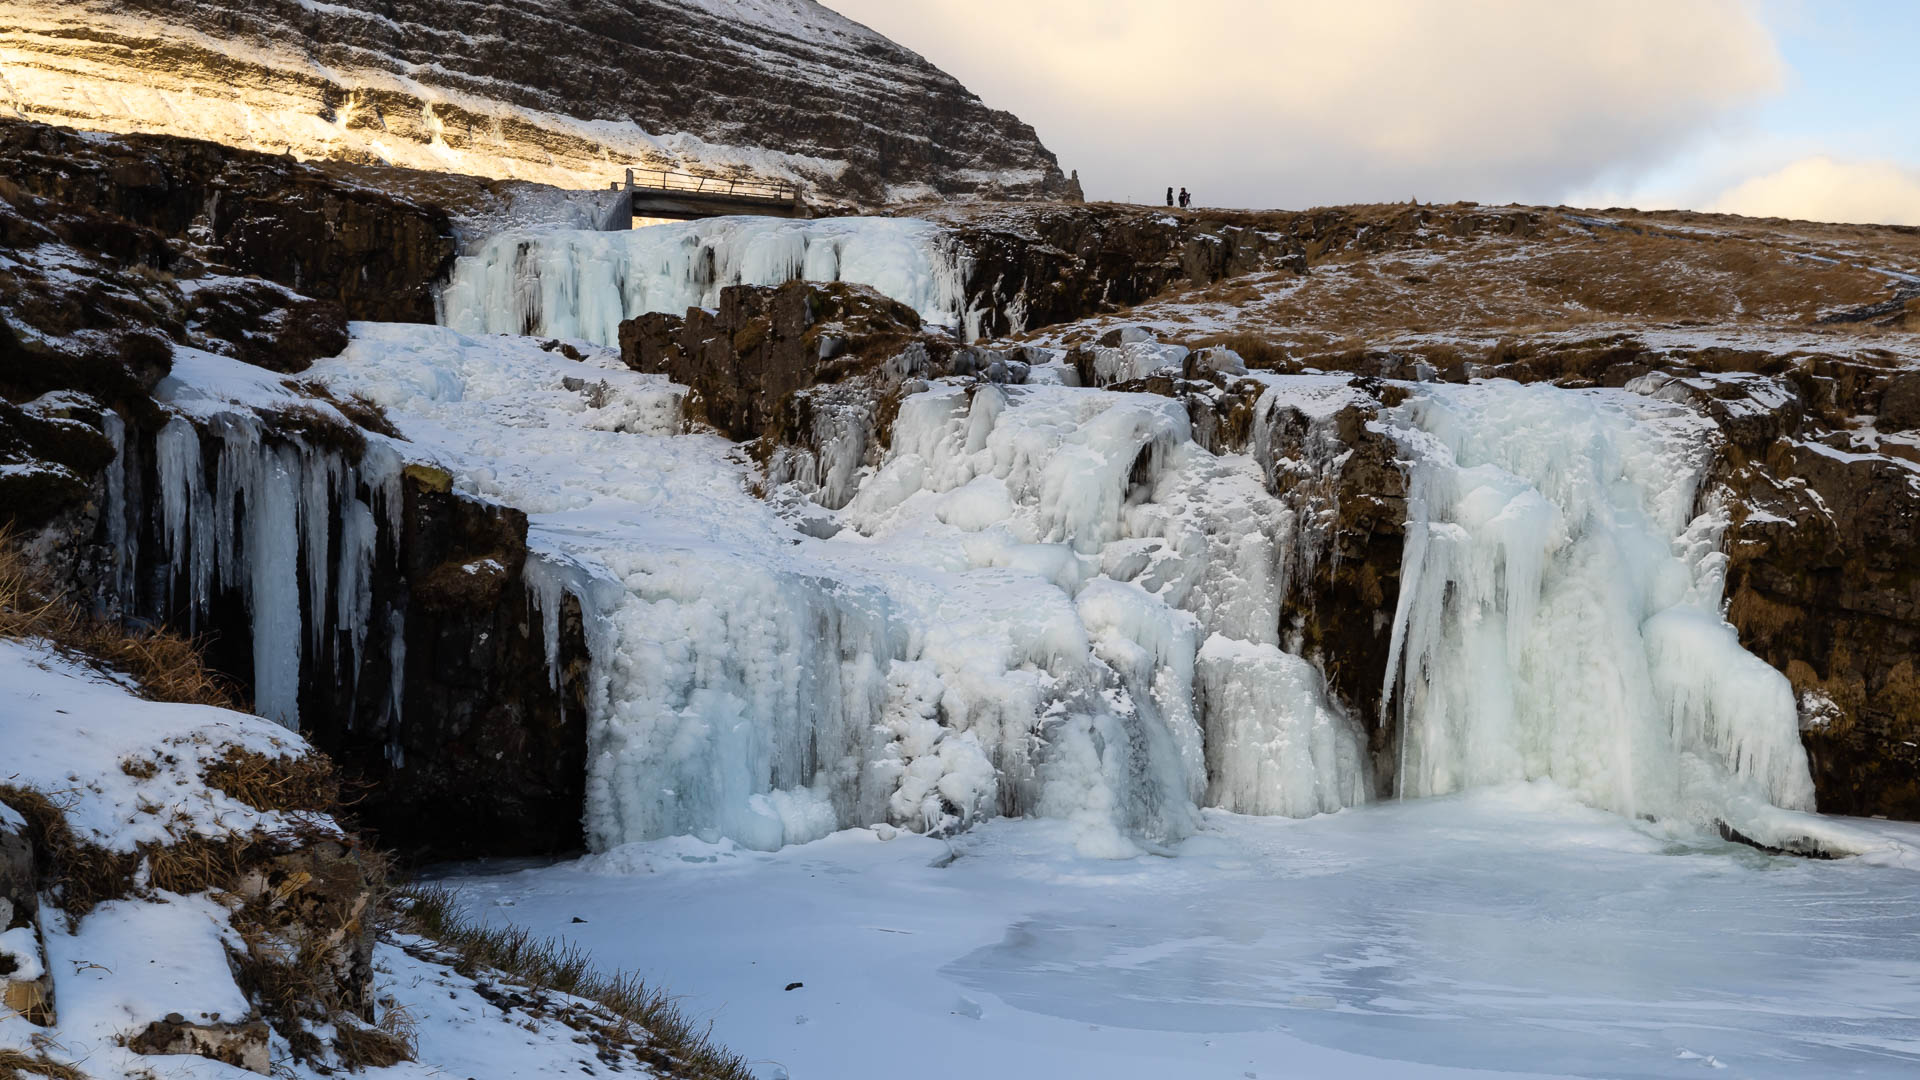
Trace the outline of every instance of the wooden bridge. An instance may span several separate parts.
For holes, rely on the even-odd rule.
[[[799,187],[793,184],[628,168],[623,188],[617,181],[613,187],[626,193],[633,218],[659,218],[687,220],[726,215],[751,215],[803,218],[812,216]]]

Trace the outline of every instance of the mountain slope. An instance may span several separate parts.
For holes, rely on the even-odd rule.
[[[500,5],[471,0],[123,0],[0,0],[0,111],[92,128],[185,135],[270,151],[545,182],[572,188],[603,188],[628,166],[741,171],[800,180],[822,193],[869,204],[918,195],[1069,196],[1077,191],[1027,124],[993,109],[917,55],[809,0],[552,0],[544,4]]]

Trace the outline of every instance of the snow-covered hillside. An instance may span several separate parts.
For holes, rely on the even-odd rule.
[[[174,134],[273,152],[550,183],[563,188],[604,189],[629,166],[734,173],[800,182],[819,194],[877,204],[897,197],[978,192],[1022,197],[1067,195],[1070,185],[1032,130],[1010,114],[995,111],[919,56],[809,0],[597,0],[567,5],[494,5],[473,0],[315,3],[307,0],[140,0],[136,3],[11,0],[0,4],[0,107],[24,117],[112,131]]]
[[[261,1074],[303,1078],[333,1075],[349,1060],[365,1075],[398,1079],[462,1075],[532,1079],[610,1066],[650,1077],[650,1037],[591,1002],[532,988],[509,975],[472,966],[441,944],[393,929],[373,939],[372,895],[361,893],[344,927],[313,923],[314,892],[340,885],[325,853],[346,836],[324,813],[262,810],[220,769],[237,759],[295,760],[312,753],[303,741],[271,721],[226,710],[143,700],[127,679],[102,673],[43,641],[0,640],[0,798],[23,805],[35,796],[70,829],[69,849],[33,851],[46,834],[0,803],[0,1073],[116,1079]],[[311,1016],[321,1040],[296,1049],[261,984],[262,956],[324,958],[365,936],[365,1020],[384,1019],[378,1029],[351,1015]],[[75,880],[101,876],[121,857],[139,861],[119,895],[80,907]],[[364,1030],[410,1056],[349,1058],[335,1031]],[[53,866],[56,877],[17,894],[17,837],[26,837],[31,861]],[[204,877],[184,893],[167,888],[194,874]],[[224,862],[249,864],[222,876]]]

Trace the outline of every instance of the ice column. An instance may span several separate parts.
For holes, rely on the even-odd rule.
[[[1717,517],[1695,517],[1695,499],[1717,437],[1711,424],[1683,408],[1623,391],[1572,391],[1500,382],[1461,387],[1427,387],[1397,411],[1398,434],[1412,461],[1408,526],[1387,693],[1401,724],[1397,788],[1403,796],[1433,795],[1513,780],[1551,778],[1598,806],[1624,813],[1757,827],[1730,819],[1751,804],[1811,810],[1812,788],[1787,679],[1744,651],[1722,616],[1721,556],[1714,553]]]

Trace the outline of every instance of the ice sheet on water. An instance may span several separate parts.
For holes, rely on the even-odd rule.
[[[1755,1080],[1831,1076],[1903,1079],[1920,1066],[1920,992],[1910,975],[1920,959],[1914,825],[1836,821],[1833,826],[1876,835],[1886,857],[1827,862],[1767,856],[1696,828],[1638,822],[1587,807],[1559,786],[1543,781],[1291,821],[1207,812],[1201,831],[1163,857],[1119,863],[1076,857],[1061,822],[996,820],[950,841],[856,830],[770,855],[676,839],[629,846],[585,862],[455,882],[473,912],[575,942],[608,964],[642,965],[717,1018],[716,1036],[749,1057],[779,1060],[797,1076],[882,1076],[929,1044],[951,1048],[915,1064],[926,1077],[1099,1075],[1124,1080],[1177,1076],[1506,1077],[1682,1078],[1713,1074],[1706,1057]],[[954,1015],[961,997],[981,1005],[979,1019]]]

